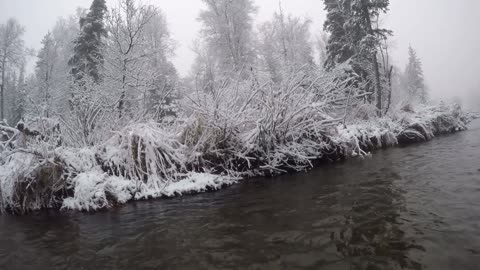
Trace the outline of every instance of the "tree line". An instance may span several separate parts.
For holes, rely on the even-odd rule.
[[[199,12],[198,19],[202,25],[200,36],[194,43],[195,60],[189,76],[181,79],[172,63],[176,44],[171,38],[165,14],[156,6],[141,4],[133,0],[120,0],[116,7],[109,9],[104,0],[93,0],[89,9],[78,9],[75,15],[59,19],[51,31],[45,34],[38,52],[34,74],[26,74],[26,57],[33,52],[26,49],[23,39],[25,29],[14,17],[0,25],[0,67],[1,71],[0,116],[4,124],[15,125],[20,121],[38,121],[43,129],[54,123],[61,125],[73,145],[92,145],[101,140],[105,133],[134,122],[146,121],[169,122],[178,114],[178,101],[195,92],[218,95],[218,89],[240,83],[258,84],[266,79],[276,85],[287,85],[293,82],[295,74],[326,73],[341,69],[341,73],[336,72],[338,79],[355,88],[361,104],[378,117],[386,115],[394,104],[428,103],[427,87],[424,81],[421,61],[414,49],[410,46],[408,64],[403,70],[393,65],[389,50],[389,38],[395,33],[382,27],[380,18],[389,10],[389,0],[323,0],[327,14],[323,33],[312,35],[310,19],[294,16],[283,10],[281,4],[270,20],[255,27],[255,15],[258,9],[253,0],[202,0],[205,8]],[[344,91],[344,98],[349,99],[351,94]]]

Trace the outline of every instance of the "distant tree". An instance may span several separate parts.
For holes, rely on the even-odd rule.
[[[51,31],[55,46],[55,61],[52,74],[52,87],[51,92],[53,105],[50,111],[60,112],[64,112],[71,108],[71,100],[73,92],[73,88],[71,86],[73,76],[71,72],[72,68],[68,63],[74,54],[74,48],[76,44],[74,42],[79,35],[80,31],[80,27],[79,23],[80,18],[85,17],[87,13],[87,9],[78,8],[75,15],[71,15],[65,18],[59,18]]]
[[[57,59],[57,54],[55,41],[52,35],[49,31],[43,39],[41,43],[42,47],[37,55],[38,59],[36,65],[36,74],[38,82],[39,94],[39,100],[42,100],[43,110],[45,117],[50,117],[49,112],[51,109],[51,98],[52,96],[51,91],[53,79],[53,75],[55,66]]]
[[[367,91],[369,91],[372,80],[374,85],[376,94],[376,105],[379,116],[382,114],[382,90],[379,65],[377,57],[378,49],[381,40],[385,38],[391,32],[387,30],[374,27],[380,13],[388,11],[389,0],[324,0],[325,6],[327,13],[327,19],[324,25],[324,29],[331,34],[327,46],[327,58],[325,62],[325,68],[330,69],[341,63],[349,61],[353,69],[360,79],[367,82]]]
[[[16,91],[14,92],[12,105],[11,120],[12,123],[18,123],[24,117],[26,104],[26,100],[25,77],[25,64],[22,64],[20,68],[19,67],[20,72],[18,78],[16,87]]]
[[[135,4],[134,0],[122,0],[118,9],[113,9],[107,21],[109,37],[107,47],[107,60],[106,71],[108,79],[112,82],[110,86],[114,85],[118,92],[112,94],[118,98],[117,108],[120,118],[127,113],[140,113],[147,114],[146,110],[151,113],[172,91],[177,77],[175,68],[168,58],[173,54],[173,42],[171,41],[165,17],[158,9],[151,5]]]
[[[247,65],[252,64],[254,57],[252,42],[252,37],[253,15],[257,10],[252,0],[202,0],[206,5],[207,8],[200,13],[199,20],[203,24],[202,32],[203,40],[206,44],[205,52],[210,53],[214,53],[219,70],[226,71],[239,71]]]
[[[318,61],[320,66],[323,67],[325,66],[325,63],[327,59],[327,50],[326,48],[328,43],[329,37],[326,32],[323,32],[320,34],[321,35],[316,37],[316,46],[318,53]]]
[[[405,69],[404,76],[403,75],[404,81],[404,86],[408,92],[410,97],[416,99],[420,102],[424,104],[428,101],[428,95],[424,80],[422,65],[422,63],[415,50],[409,45],[409,61]]]
[[[95,82],[99,82],[101,77],[100,68],[103,63],[103,56],[102,51],[103,45],[103,41],[107,33],[105,29],[104,19],[107,9],[105,0],[93,0],[92,4],[86,16],[80,19],[80,32],[74,43],[74,53],[72,58],[70,59],[69,64],[71,67],[71,73],[76,81],[81,80],[86,75],[90,76]]]
[[[294,71],[305,66],[310,67],[314,64],[313,57],[313,51],[310,42],[310,29],[311,21],[307,19],[303,19],[289,15],[285,16],[281,7],[279,12],[274,14],[272,20],[264,23],[259,28],[260,43],[259,52],[261,59],[273,78],[277,80],[281,77],[283,72]]]
[[[151,80],[148,84],[149,90],[145,97],[147,101],[145,104],[145,109],[146,113],[158,120],[171,113],[170,109],[165,107],[171,107],[176,90],[176,85],[179,79],[176,68],[171,61],[176,45],[171,38],[165,15],[158,9],[156,13],[147,25],[144,33],[145,43],[143,50],[148,56],[146,65],[151,72]]]
[[[1,99],[0,106],[0,121],[5,118],[5,100],[6,78],[7,72],[12,69],[21,66],[24,62],[25,55],[24,42],[22,38],[25,31],[24,27],[19,24],[16,19],[10,18],[6,23],[0,25],[0,67],[1,71],[0,98]]]
[[[26,121],[37,119],[39,117],[55,118],[71,109],[72,94],[79,95],[78,88],[72,87],[72,79],[71,68],[68,63],[74,53],[74,41],[78,36],[80,31],[78,22],[80,18],[85,17],[87,13],[85,9],[77,9],[76,14],[63,18],[59,18],[56,22],[52,30],[45,35],[42,41],[42,46],[36,55],[37,57],[34,80],[30,85],[30,79],[26,80],[29,84],[26,88],[27,101],[25,111]],[[85,86],[85,81],[80,84]]]
[[[198,39],[194,41],[193,51],[195,52],[196,56],[195,60],[192,66],[193,79],[192,77],[191,79],[195,84],[194,88],[201,89],[208,92],[211,91],[218,79],[216,78],[220,77],[218,73],[220,73],[218,65],[218,57],[216,56],[214,48],[207,46],[203,40]]]

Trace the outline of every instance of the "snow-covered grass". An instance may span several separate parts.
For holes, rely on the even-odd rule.
[[[21,213],[46,208],[60,208],[66,210],[94,211],[135,200],[176,196],[219,189],[237,182],[243,177],[278,174],[291,171],[305,170],[324,160],[333,160],[368,154],[373,150],[399,144],[430,140],[436,135],[465,130],[468,119],[458,106],[442,106],[420,108],[413,112],[398,111],[390,116],[374,120],[353,122],[346,125],[337,121],[334,125],[321,123],[322,130],[316,133],[307,130],[299,131],[285,130],[280,134],[291,134],[278,139],[278,133],[272,136],[275,140],[265,144],[257,137],[265,135],[265,127],[259,128],[261,119],[254,125],[235,130],[235,145],[230,144],[216,145],[216,158],[206,156],[213,146],[198,145],[201,143],[212,143],[201,136],[213,136],[209,126],[196,127],[197,132],[209,135],[198,135],[201,139],[195,144],[189,144],[185,139],[185,132],[192,132],[192,126],[184,125],[184,132],[177,133],[155,123],[135,124],[116,134],[104,144],[82,149],[59,147],[47,156],[35,152],[18,149],[9,152],[3,151],[0,167],[0,210]],[[197,161],[200,155],[204,160],[201,167]],[[224,157],[231,159],[225,163]],[[216,136],[226,136],[220,133]]]
[[[304,170],[312,166],[312,161],[322,157],[325,149],[330,147],[329,142],[326,138],[330,130],[341,121],[341,117],[332,117],[337,114],[343,116],[345,107],[358,101],[365,94],[349,86],[348,82],[340,80],[337,75],[321,72],[317,74],[299,72],[279,83],[255,77],[240,83],[227,81],[210,92],[197,92],[189,95],[183,107],[190,109],[180,140],[186,146],[188,163],[198,170],[208,169],[216,173],[223,172],[229,174],[245,176],[267,175]]]
[[[18,151],[10,153],[3,152],[0,167],[0,212],[7,210],[14,212],[23,213],[27,211],[36,210],[43,208],[54,208],[59,206],[65,194],[65,183],[63,175],[63,166],[52,160],[44,159],[37,153]]]
[[[465,130],[469,119],[458,106],[444,104],[437,106],[399,109],[382,118],[372,117],[372,107],[364,102],[367,94],[350,87],[350,83],[337,79],[338,75],[326,73],[312,74],[296,73],[283,82],[276,83],[260,78],[226,81],[211,91],[186,94],[177,120],[172,123],[140,122],[128,124],[102,137],[108,138],[90,146],[60,145],[59,127],[48,138],[30,138],[15,129],[6,127],[2,130],[21,139],[6,141],[0,153],[0,210],[21,213],[44,208],[58,208],[69,210],[94,211],[130,201],[173,196],[219,189],[224,186],[233,184],[245,177],[261,176],[308,170],[319,163],[369,154],[373,150],[402,144],[430,140],[436,135]]]

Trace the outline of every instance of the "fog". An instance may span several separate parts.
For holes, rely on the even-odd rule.
[[[390,39],[394,49],[393,57],[396,64],[403,69],[407,60],[407,49],[410,43],[415,49],[423,62],[425,77],[432,97],[436,99],[449,99],[460,96],[465,104],[480,104],[480,79],[478,75],[480,68],[480,56],[478,52],[480,41],[480,18],[477,13],[480,8],[480,0],[392,0],[389,13],[383,19],[384,26],[394,31],[394,36]],[[0,0],[0,21],[3,22],[10,17],[16,17],[26,28],[25,40],[28,47],[39,49],[42,38],[53,26],[58,17],[73,14],[78,6],[86,8],[90,6],[91,0]],[[191,49],[192,42],[198,35],[200,27],[197,17],[203,6],[200,0],[152,1],[147,1],[160,7],[166,15],[172,36],[177,43],[176,55],[173,62],[181,75],[187,75],[195,56]],[[319,35],[325,16],[322,0],[282,0],[282,7],[287,13],[309,17],[313,22],[313,37]],[[255,0],[259,8],[255,21],[260,22],[267,20],[278,7],[278,0]],[[107,0],[110,6],[116,5],[117,0]]]

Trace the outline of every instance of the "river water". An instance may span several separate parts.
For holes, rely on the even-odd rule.
[[[93,214],[69,212],[43,212],[20,217],[0,216],[0,269],[426,269],[480,269],[480,120],[472,123],[469,131],[439,138],[427,143],[379,151],[369,158],[351,160],[321,167],[310,172],[267,179],[250,180],[217,192],[153,201],[131,203],[108,211]]]

